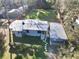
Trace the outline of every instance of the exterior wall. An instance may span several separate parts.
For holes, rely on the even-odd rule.
[[[45,39],[45,35],[43,34],[41,34],[41,38],[42,40]]]
[[[14,36],[21,37],[22,37],[22,32],[12,32],[16,35]]]
[[[45,39],[45,34],[41,33],[43,32],[39,33],[37,32],[39,31],[33,31],[35,30],[31,31],[33,30],[29,30],[29,32],[25,31],[21,32],[12,32],[16,35],[14,36],[21,37],[22,37],[22,33],[23,34],[31,36],[40,36],[41,39]]]
[[[35,31],[29,30],[29,34],[27,31],[24,31],[26,35],[35,36],[40,36],[42,34],[37,32],[39,31]]]
[[[50,45],[57,44],[64,44],[66,40],[67,39],[58,39],[50,38]]]
[[[42,40],[45,39],[45,34],[41,33],[43,32],[39,33],[37,32],[39,31],[34,30],[36,31],[32,30],[29,30],[29,34],[26,30],[25,33],[26,35],[33,36],[40,36],[40,37]]]

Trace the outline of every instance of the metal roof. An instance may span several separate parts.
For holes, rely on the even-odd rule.
[[[24,20],[16,20],[10,24],[9,28],[13,31],[17,31],[30,30],[37,30],[44,31],[48,31],[48,28],[50,24],[50,29],[49,34],[50,32],[50,38],[54,40],[55,39],[67,39],[67,37],[63,27],[62,24],[58,23],[52,22],[48,24],[48,22],[47,21],[43,21],[36,19],[28,19]]]
[[[79,17],[77,20],[76,18],[76,23],[79,24]]]
[[[48,29],[48,22],[46,21],[41,21],[37,19],[32,20],[34,19],[28,19],[26,20],[16,20],[10,24],[9,28],[13,30],[11,31],[16,31],[29,30],[34,30],[47,31]]]
[[[63,27],[60,23],[58,23],[52,22],[54,23],[50,23],[50,38],[57,39],[67,39],[67,37]]]
[[[22,13],[26,11],[24,10],[28,10],[28,5],[24,5],[16,9],[11,9],[13,10],[8,11],[8,14],[11,15],[16,16],[14,15],[19,15],[24,14]]]

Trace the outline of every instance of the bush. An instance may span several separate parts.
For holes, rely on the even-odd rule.
[[[5,39],[5,35],[3,35],[2,31],[0,34],[0,51],[1,57],[5,51],[5,45],[4,47],[5,42],[4,37]]]
[[[27,19],[38,19],[46,21],[58,21],[56,17],[56,13],[57,15],[56,10],[45,10],[41,9],[37,9],[35,10],[34,10],[29,13],[24,17]]]
[[[26,20],[27,18],[32,19],[40,19],[46,16],[48,16],[48,12],[45,10],[41,9],[37,9],[32,11],[26,16]]]
[[[14,58],[17,59],[22,59],[22,56],[18,55]]]

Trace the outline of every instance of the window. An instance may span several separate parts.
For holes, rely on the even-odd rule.
[[[38,33],[41,33],[41,31],[38,31]]]
[[[29,30],[26,30],[27,33],[29,33]]]

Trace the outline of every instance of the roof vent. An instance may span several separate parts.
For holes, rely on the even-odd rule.
[[[26,23],[22,22],[22,26],[23,25]]]

